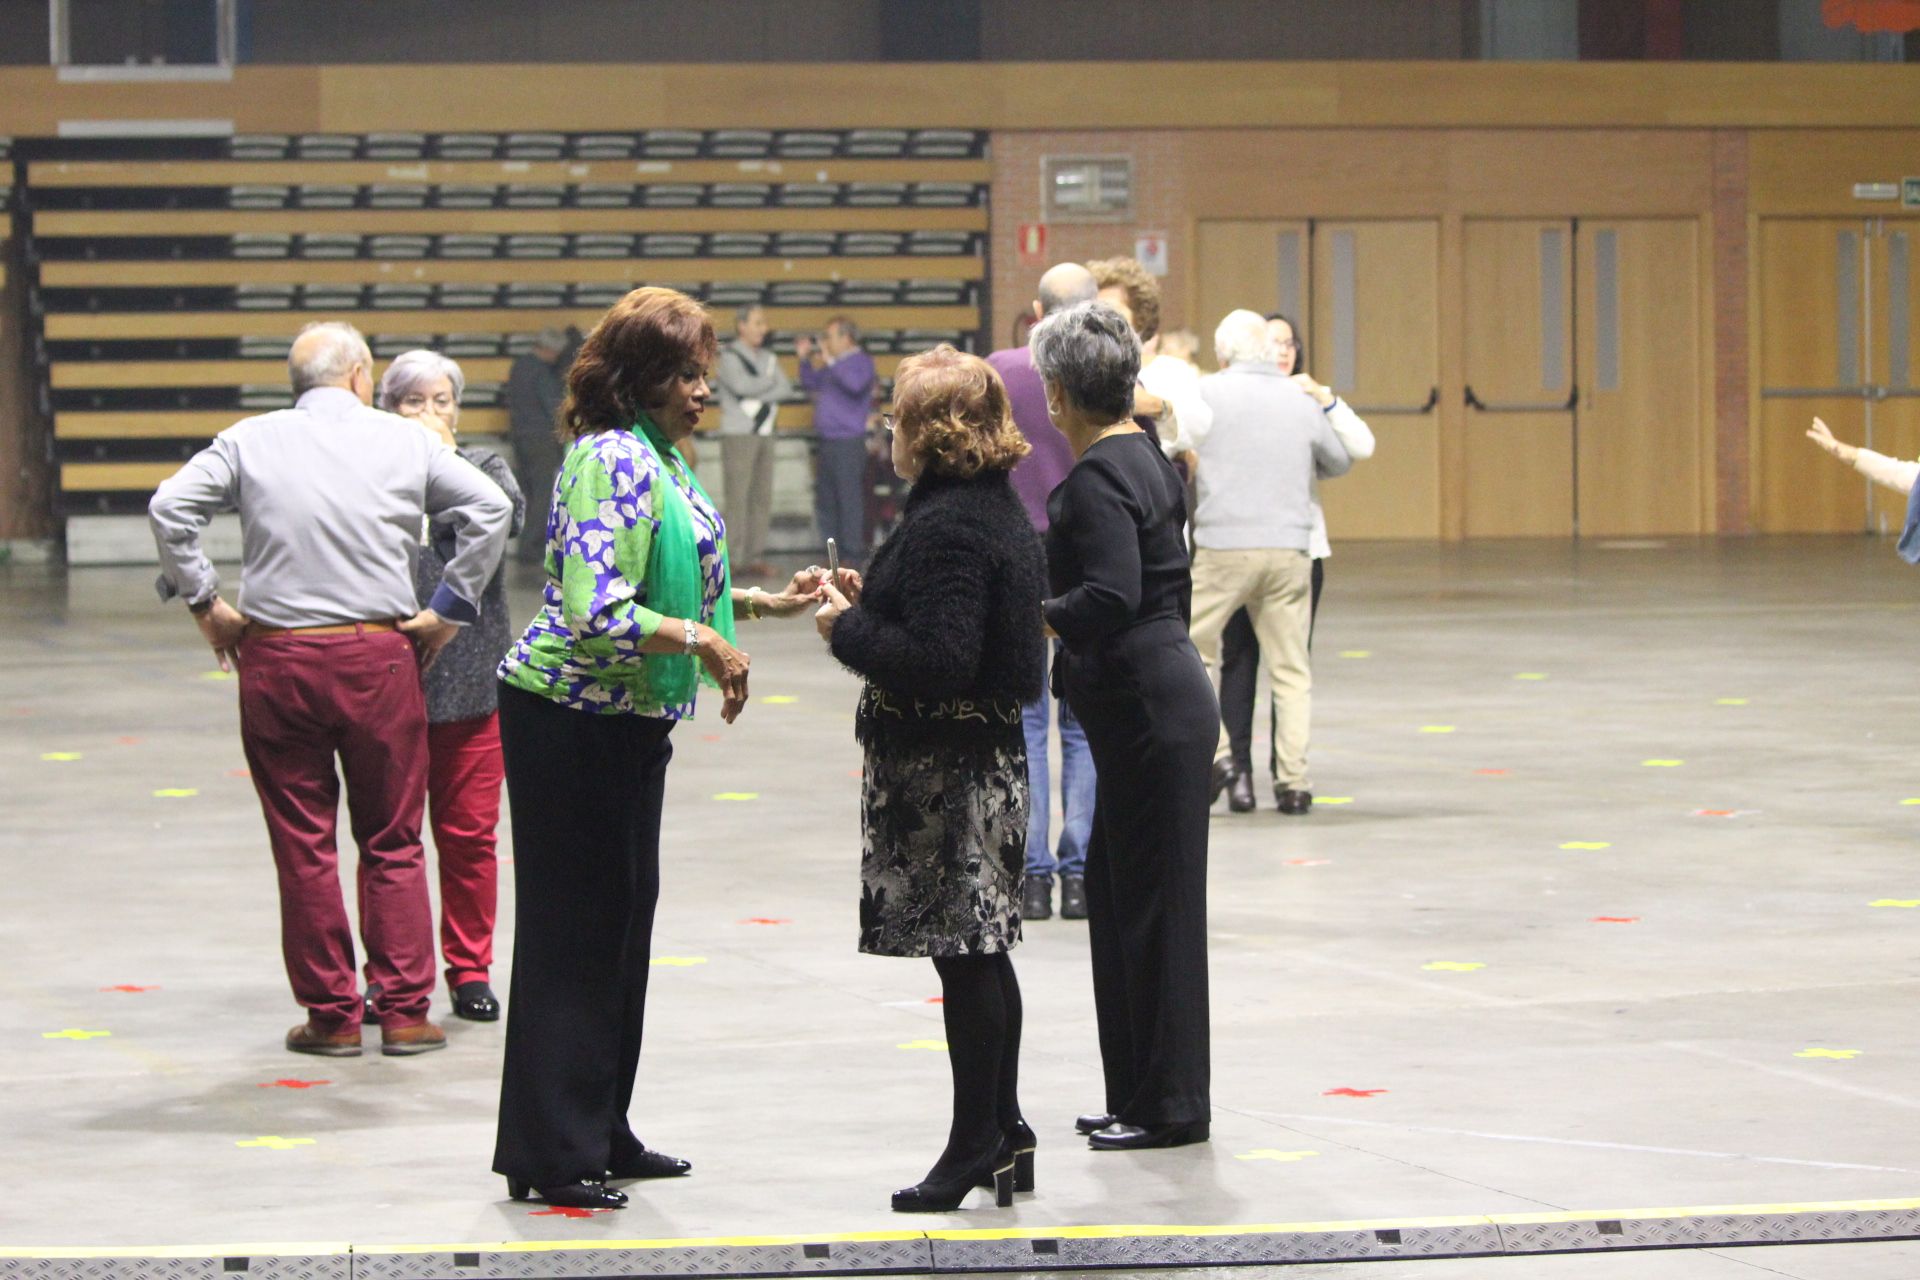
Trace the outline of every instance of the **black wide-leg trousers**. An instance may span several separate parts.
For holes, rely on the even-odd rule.
[[[1093,753],[1098,780],[1086,875],[1093,982],[1106,1092],[1105,1109],[1124,1123],[1148,1127],[1210,1120],[1210,1064],[1206,893],[1210,768],[1219,733],[1218,707],[1203,666],[1178,619],[1144,624],[1109,644],[1096,663],[1068,662],[1066,692]]]
[[[501,688],[501,730],[514,850],[515,932],[494,1170],[538,1187],[600,1177],[643,1151],[627,1120],[641,1048],[654,915],[659,889],[659,837],[666,768],[671,757],[670,719],[580,712],[510,686]]]

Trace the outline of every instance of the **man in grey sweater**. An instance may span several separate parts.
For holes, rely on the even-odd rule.
[[[304,329],[289,353],[295,407],[243,420],[226,430],[159,487],[150,504],[164,599],[182,598],[224,670],[238,662],[241,739],[278,871],[284,961],[293,992],[308,1018],[286,1034],[288,1050],[330,1056],[359,1056],[364,1005],[356,983],[354,941],[337,870],[338,756],[356,843],[360,927],[385,1055],[407,1055],[445,1047],[445,1034],[427,1019],[436,956],[420,835],[428,770],[426,717],[419,669],[471,622],[504,548],[512,506],[499,487],[415,422],[368,407],[375,387],[368,344],[350,325],[321,323]],[[228,509],[240,513],[244,559],[236,607],[221,598],[219,578],[200,545],[211,516]],[[452,554],[424,609],[415,595],[414,571],[427,518],[442,517],[451,528]]]
[[[1305,814],[1312,800],[1306,765],[1311,703],[1309,652],[1313,477],[1342,475],[1352,463],[1318,403],[1278,369],[1263,317],[1241,309],[1226,316],[1215,333],[1216,355],[1222,371],[1200,380],[1200,394],[1213,413],[1211,424],[1196,434],[1198,500],[1194,520],[1192,639],[1210,673],[1218,672],[1223,628],[1238,609],[1247,608],[1265,661],[1276,714],[1276,801],[1282,813]],[[1233,768],[1224,727],[1214,766],[1216,795]]]
[[[715,372],[722,410],[720,431],[729,549],[739,574],[750,577],[767,576],[774,571],[764,558],[770,521],[774,435],[779,403],[793,393],[790,382],[775,355],[764,347],[770,329],[763,309],[756,303],[741,308],[736,314],[735,339],[719,352]]]

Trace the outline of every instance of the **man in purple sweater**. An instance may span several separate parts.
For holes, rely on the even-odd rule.
[[[818,347],[805,334],[796,341],[801,386],[814,398],[814,427],[818,440],[816,471],[816,517],[822,537],[837,541],[841,565],[856,568],[864,566],[867,458],[866,435],[876,381],[875,361],[860,348],[858,328],[852,319],[843,315],[829,320]]]
[[[1070,919],[1085,919],[1084,869],[1095,798],[1095,770],[1083,730],[1064,701],[1059,703],[1062,776],[1062,830],[1056,853],[1050,844],[1049,695],[1044,689],[1037,700],[1023,709],[1031,799],[1022,910],[1024,920],[1042,920],[1052,916],[1052,880],[1057,871],[1061,881],[1061,916]],[[1011,481],[1038,532],[1049,528],[1045,501],[1077,461],[1066,438],[1049,420],[1043,384],[1027,347],[996,351],[987,358],[1007,386],[1013,417],[1032,450],[1011,472]],[[1066,263],[1053,266],[1041,278],[1033,308],[1035,319],[1098,296],[1096,278],[1080,264]]]

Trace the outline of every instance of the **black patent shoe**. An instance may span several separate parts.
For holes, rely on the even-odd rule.
[[[559,1207],[594,1209],[617,1209],[627,1206],[628,1198],[623,1192],[606,1186],[603,1182],[585,1179],[570,1183],[535,1187],[524,1181],[508,1176],[509,1196],[516,1201],[526,1201],[535,1193],[546,1203]]]
[[[651,1150],[643,1150],[636,1156],[607,1171],[609,1180],[632,1180],[665,1178],[687,1176],[691,1171],[691,1165],[689,1161]]]
[[[1086,1136],[1115,1124],[1118,1117],[1109,1113],[1094,1113],[1080,1116],[1075,1120],[1075,1131]]]
[[[1116,1122],[1089,1135],[1090,1146],[1099,1150],[1137,1150],[1172,1147],[1207,1141],[1210,1135],[1209,1121],[1192,1122],[1144,1127]]]
[[[1076,875],[1062,875],[1061,880],[1060,915],[1063,920],[1085,920],[1088,916],[1088,911],[1084,877]]]
[[[1229,812],[1242,813],[1252,812],[1256,806],[1250,770],[1244,768],[1236,767],[1228,788],[1228,802]]]
[[[455,1015],[465,1020],[480,1022],[491,1022],[499,1020],[501,1008],[497,997],[487,981],[483,979],[460,984],[453,992],[453,1006]]]
[[[1053,913],[1051,900],[1052,890],[1052,876],[1041,874],[1029,874],[1024,877],[1021,910],[1022,921],[1036,921],[1050,919]]]
[[[1210,782],[1210,804],[1217,802],[1223,791],[1227,790],[1240,772],[1230,758],[1219,758],[1214,761],[1211,767]]]
[[[993,1186],[996,1207],[1009,1207],[1013,1204],[1015,1161],[1001,1147],[992,1152],[983,1160],[954,1179],[927,1179],[913,1186],[894,1192],[891,1198],[891,1208],[897,1212],[948,1212],[958,1209],[968,1193],[977,1186]]]

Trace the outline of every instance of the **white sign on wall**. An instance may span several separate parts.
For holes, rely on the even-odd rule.
[[[1136,232],[1134,257],[1139,261],[1148,274],[1158,277],[1168,275],[1168,238],[1166,232],[1157,230],[1143,230]]]

